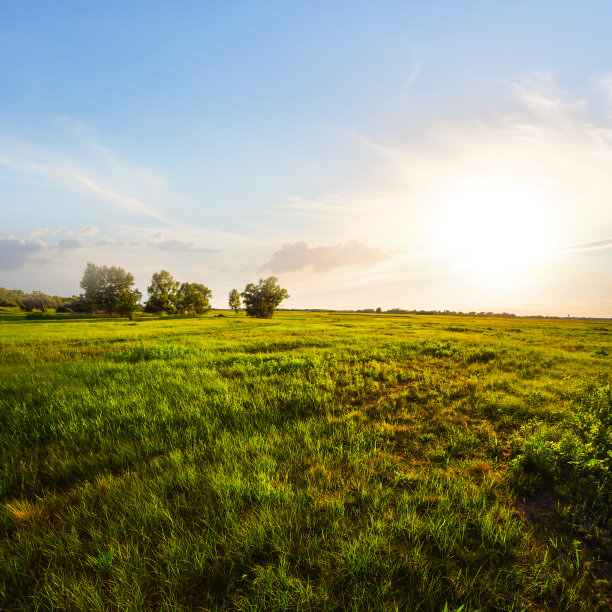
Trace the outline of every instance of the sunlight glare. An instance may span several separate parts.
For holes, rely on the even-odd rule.
[[[439,252],[459,270],[475,277],[500,278],[506,281],[516,279],[521,275],[527,273],[530,267],[551,251],[551,219],[550,206],[547,192],[541,185],[488,179],[490,180],[466,183],[443,196],[436,221],[436,232]]]

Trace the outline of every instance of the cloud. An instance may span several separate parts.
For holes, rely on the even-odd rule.
[[[40,253],[44,246],[41,242],[33,240],[24,240],[12,237],[0,239],[0,269],[7,270],[17,270],[29,261],[33,261],[36,255]]]
[[[92,225],[88,225],[78,230],[78,234],[84,236],[92,236],[98,233],[100,229],[96,226]]]
[[[177,240],[168,240],[163,242],[155,244],[156,247],[164,251],[177,252],[204,252],[209,253],[216,252],[215,249],[211,249],[203,247],[198,247],[192,242],[188,243]]]
[[[11,141],[5,137],[0,139],[0,165],[26,176],[40,179],[65,189],[80,191],[86,190],[128,211],[164,221],[169,221],[156,207],[141,197],[130,195],[135,192],[155,197],[162,191],[163,181],[159,175],[137,165],[121,160],[93,140],[81,142],[80,150],[68,155],[45,149],[25,142]]]
[[[114,203],[128,211],[163,220],[168,220],[152,206],[136,198],[115,192],[99,185],[89,178],[85,176],[74,177],[91,191],[99,195],[105,199]]]
[[[612,74],[608,73],[600,75],[594,79],[596,87],[601,91],[608,97],[612,98]]]
[[[85,243],[79,239],[63,239],[58,241],[57,248],[61,251],[67,251],[74,250],[85,247]]]
[[[48,227],[44,227],[46,228],[39,228],[30,232],[29,237],[31,239],[33,239],[39,236],[47,233],[50,231]]]
[[[114,241],[107,237],[105,237],[95,241],[94,245],[97,246],[104,247],[109,246],[115,243]]]
[[[567,252],[571,252],[590,251],[597,250],[608,249],[612,248],[612,239],[606,239],[608,240],[603,240],[585,243],[574,245],[561,250]]]
[[[418,59],[414,59],[411,66],[409,67],[409,71],[404,83],[402,91],[399,97],[399,101],[405,101],[410,87],[417,79],[419,77],[421,70],[421,61]]]
[[[374,265],[390,258],[389,254],[384,253],[378,249],[370,248],[363,244],[355,241],[351,241],[342,245],[324,246],[309,248],[306,242],[299,242],[292,244],[285,244],[273,254],[271,261],[264,265],[261,270],[268,269],[275,273],[311,270],[318,272],[326,272],[339,267],[348,266],[358,266],[365,267]]]
[[[265,213],[270,212],[275,215],[281,212],[301,213],[319,215],[322,213],[345,213],[358,212],[362,207],[337,195],[324,196],[319,199],[308,199],[295,196],[291,197],[286,201],[281,204],[273,204],[263,211]]]

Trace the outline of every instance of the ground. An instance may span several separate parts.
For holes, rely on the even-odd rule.
[[[57,315],[35,318],[7,311],[0,316],[0,609],[254,609],[523,610],[602,610],[610,608],[611,521],[609,507],[612,322],[364,314],[280,312],[267,321],[232,314],[197,318],[83,319]]]

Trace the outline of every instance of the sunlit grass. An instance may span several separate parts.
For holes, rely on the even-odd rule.
[[[0,607],[12,610],[45,609],[304,609],[515,610],[608,609],[611,548],[609,504],[610,400],[610,323],[439,317],[282,313],[264,322],[239,316],[184,318],[26,320],[21,314],[5,314],[0,325]]]

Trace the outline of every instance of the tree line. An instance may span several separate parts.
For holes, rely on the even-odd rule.
[[[67,298],[47,295],[39,291],[26,294],[19,290],[0,289],[0,306],[16,306],[28,311],[38,309],[45,313],[48,308],[55,308],[56,312],[97,313],[125,316],[131,320],[136,312],[142,311],[153,314],[177,314],[199,316],[211,311],[212,291],[202,283],[177,281],[166,269],[153,274],[147,290],[148,299],[142,304],[142,294],[134,285],[134,276],[120,267],[101,266],[88,262],[79,285],[84,293]],[[270,318],[280,303],[289,297],[287,290],[280,287],[276,276],[260,280],[258,284],[249,283],[242,292],[232,288],[228,297],[228,305],[237,315],[241,310],[243,304],[247,315],[262,318]]]
[[[55,308],[59,307],[66,302],[68,298],[55,295],[48,295],[41,291],[34,291],[30,293],[26,293],[21,290],[11,290],[0,287],[0,307],[18,307],[23,310],[30,312],[36,309],[46,312],[50,308]]]

